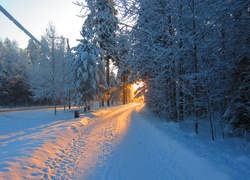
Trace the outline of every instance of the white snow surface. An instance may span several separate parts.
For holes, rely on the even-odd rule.
[[[144,104],[131,103],[126,105],[113,106],[108,108],[93,110],[88,113],[81,113],[80,118],[73,118],[74,110],[58,110],[58,115],[55,116],[52,109],[23,111],[3,113],[0,113],[0,179],[75,179],[118,179],[125,180],[142,179],[146,180],[163,179],[180,180],[184,179],[191,180],[212,180],[249,179],[250,175],[250,159],[246,153],[240,145],[241,142],[237,140],[218,140],[214,142],[208,138],[187,131],[187,125],[166,122],[150,114]]]

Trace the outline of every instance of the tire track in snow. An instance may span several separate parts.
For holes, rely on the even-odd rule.
[[[151,165],[149,161],[149,156],[151,156],[154,154],[148,154],[145,144],[147,144],[148,140],[143,138],[139,134],[137,124],[135,124],[136,119],[133,119],[132,116],[133,112],[138,112],[142,107],[143,109],[144,104],[138,106],[132,111],[128,113],[126,119],[122,119],[124,120],[119,123],[126,123],[127,127],[127,132],[120,136],[120,143],[117,145],[115,153],[110,162],[111,165],[109,171],[113,170],[114,174],[107,174],[107,179],[124,179],[128,180],[135,179],[141,179],[148,180],[157,179],[157,176],[155,170]]]
[[[98,110],[92,113],[95,115],[92,119],[91,117],[91,122],[86,126],[78,131],[74,126],[70,128],[77,133],[77,136],[63,149],[56,153],[54,157],[50,157],[45,163],[45,167],[42,171],[43,173],[42,177],[45,179],[100,179],[106,179],[110,177],[109,168],[110,163],[109,162],[110,157],[112,156],[115,149],[120,140],[120,138],[126,129],[127,128],[126,119],[130,117],[131,113],[138,105],[136,104],[131,104],[123,106],[116,107],[112,107],[105,110]]]
[[[113,110],[105,112],[101,111],[94,112],[100,117],[94,117],[94,123],[88,129],[88,134],[83,139],[85,143],[82,148],[81,157],[78,161],[77,166],[75,169],[74,179],[139,179],[156,179],[156,176],[147,159],[147,154],[139,142],[144,140],[135,134],[136,130],[132,122],[131,115],[133,111],[138,111],[142,107],[137,104],[128,104],[130,105],[121,106],[117,108],[110,108]]]
[[[82,159],[81,170],[79,173],[78,179],[105,179],[110,178],[110,157],[112,157],[115,150],[117,146],[120,142],[120,136],[127,130],[127,125],[123,123],[121,127],[120,122],[125,122],[127,118],[131,112],[138,104],[131,104],[129,105],[112,108],[112,111],[104,114],[102,113],[95,113],[102,115],[96,119],[96,123],[93,130],[90,134],[90,141],[86,145],[87,149],[85,149],[86,158]]]

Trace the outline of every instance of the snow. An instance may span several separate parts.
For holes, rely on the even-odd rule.
[[[248,179],[250,176],[250,160],[248,155],[242,147],[242,141],[238,139],[231,139],[211,141],[209,136],[205,134],[196,135],[190,131],[189,122],[179,124],[166,122],[150,114],[143,104],[130,103],[132,104],[114,106],[107,108],[93,110],[89,113],[81,114],[80,118],[73,118],[75,109],[63,111],[58,109],[58,115],[54,116],[53,109],[23,111],[3,113],[0,113],[0,179],[193,179],[223,179],[227,180],[232,179]]]

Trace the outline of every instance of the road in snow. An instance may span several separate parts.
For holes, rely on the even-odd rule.
[[[68,120],[72,114],[63,113],[58,115],[61,119],[54,119],[50,116],[42,117],[42,113],[34,115],[34,111],[27,111],[25,117],[23,113],[13,113],[0,115],[0,123],[7,126],[7,122],[19,117],[19,121],[21,128],[8,129],[0,134],[0,179],[92,179],[126,179],[130,180],[137,179],[197,179],[233,179],[231,176],[217,169],[215,165],[207,159],[200,157],[192,151],[170,137],[145,120],[145,116],[142,116],[141,111],[144,105],[132,103],[131,104],[113,107],[94,111],[79,118]],[[39,121],[35,125],[31,125],[35,121]],[[29,116],[29,113],[34,116],[35,119]],[[11,124],[14,126],[19,126],[19,124]],[[25,122],[29,123],[25,127]]]

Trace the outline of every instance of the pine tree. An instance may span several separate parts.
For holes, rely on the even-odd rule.
[[[73,66],[75,70],[74,74],[75,80],[75,90],[74,101],[75,99],[77,105],[89,106],[91,102],[95,100],[97,96],[98,96],[106,90],[106,86],[105,81],[103,81],[104,73],[102,69],[104,69],[104,65],[100,57],[99,50],[99,48],[88,41],[84,39],[79,41],[80,42],[78,46],[73,49],[75,50],[74,57]]]
[[[116,61],[115,57],[116,51],[115,46],[116,48],[116,32],[118,28],[118,20],[116,16],[115,4],[113,0],[94,0],[92,1],[86,1],[89,12],[82,28],[82,29],[81,33],[84,38],[85,39],[100,47],[102,51],[101,56],[102,54],[102,58],[106,65],[106,80],[109,87],[110,85],[110,80],[109,76],[110,72],[110,60],[115,61]],[[83,6],[83,8],[85,8],[84,3],[75,3],[78,5]],[[110,105],[109,98],[107,101],[107,105]]]
[[[243,136],[245,130],[250,132],[250,113],[249,109],[250,105],[250,90],[249,92],[250,84],[250,74],[249,76],[250,68],[250,59],[249,57],[245,57],[236,62],[235,67],[234,76],[233,97],[235,120],[232,121],[233,125],[238,129],[239,129],[240,135]]]

